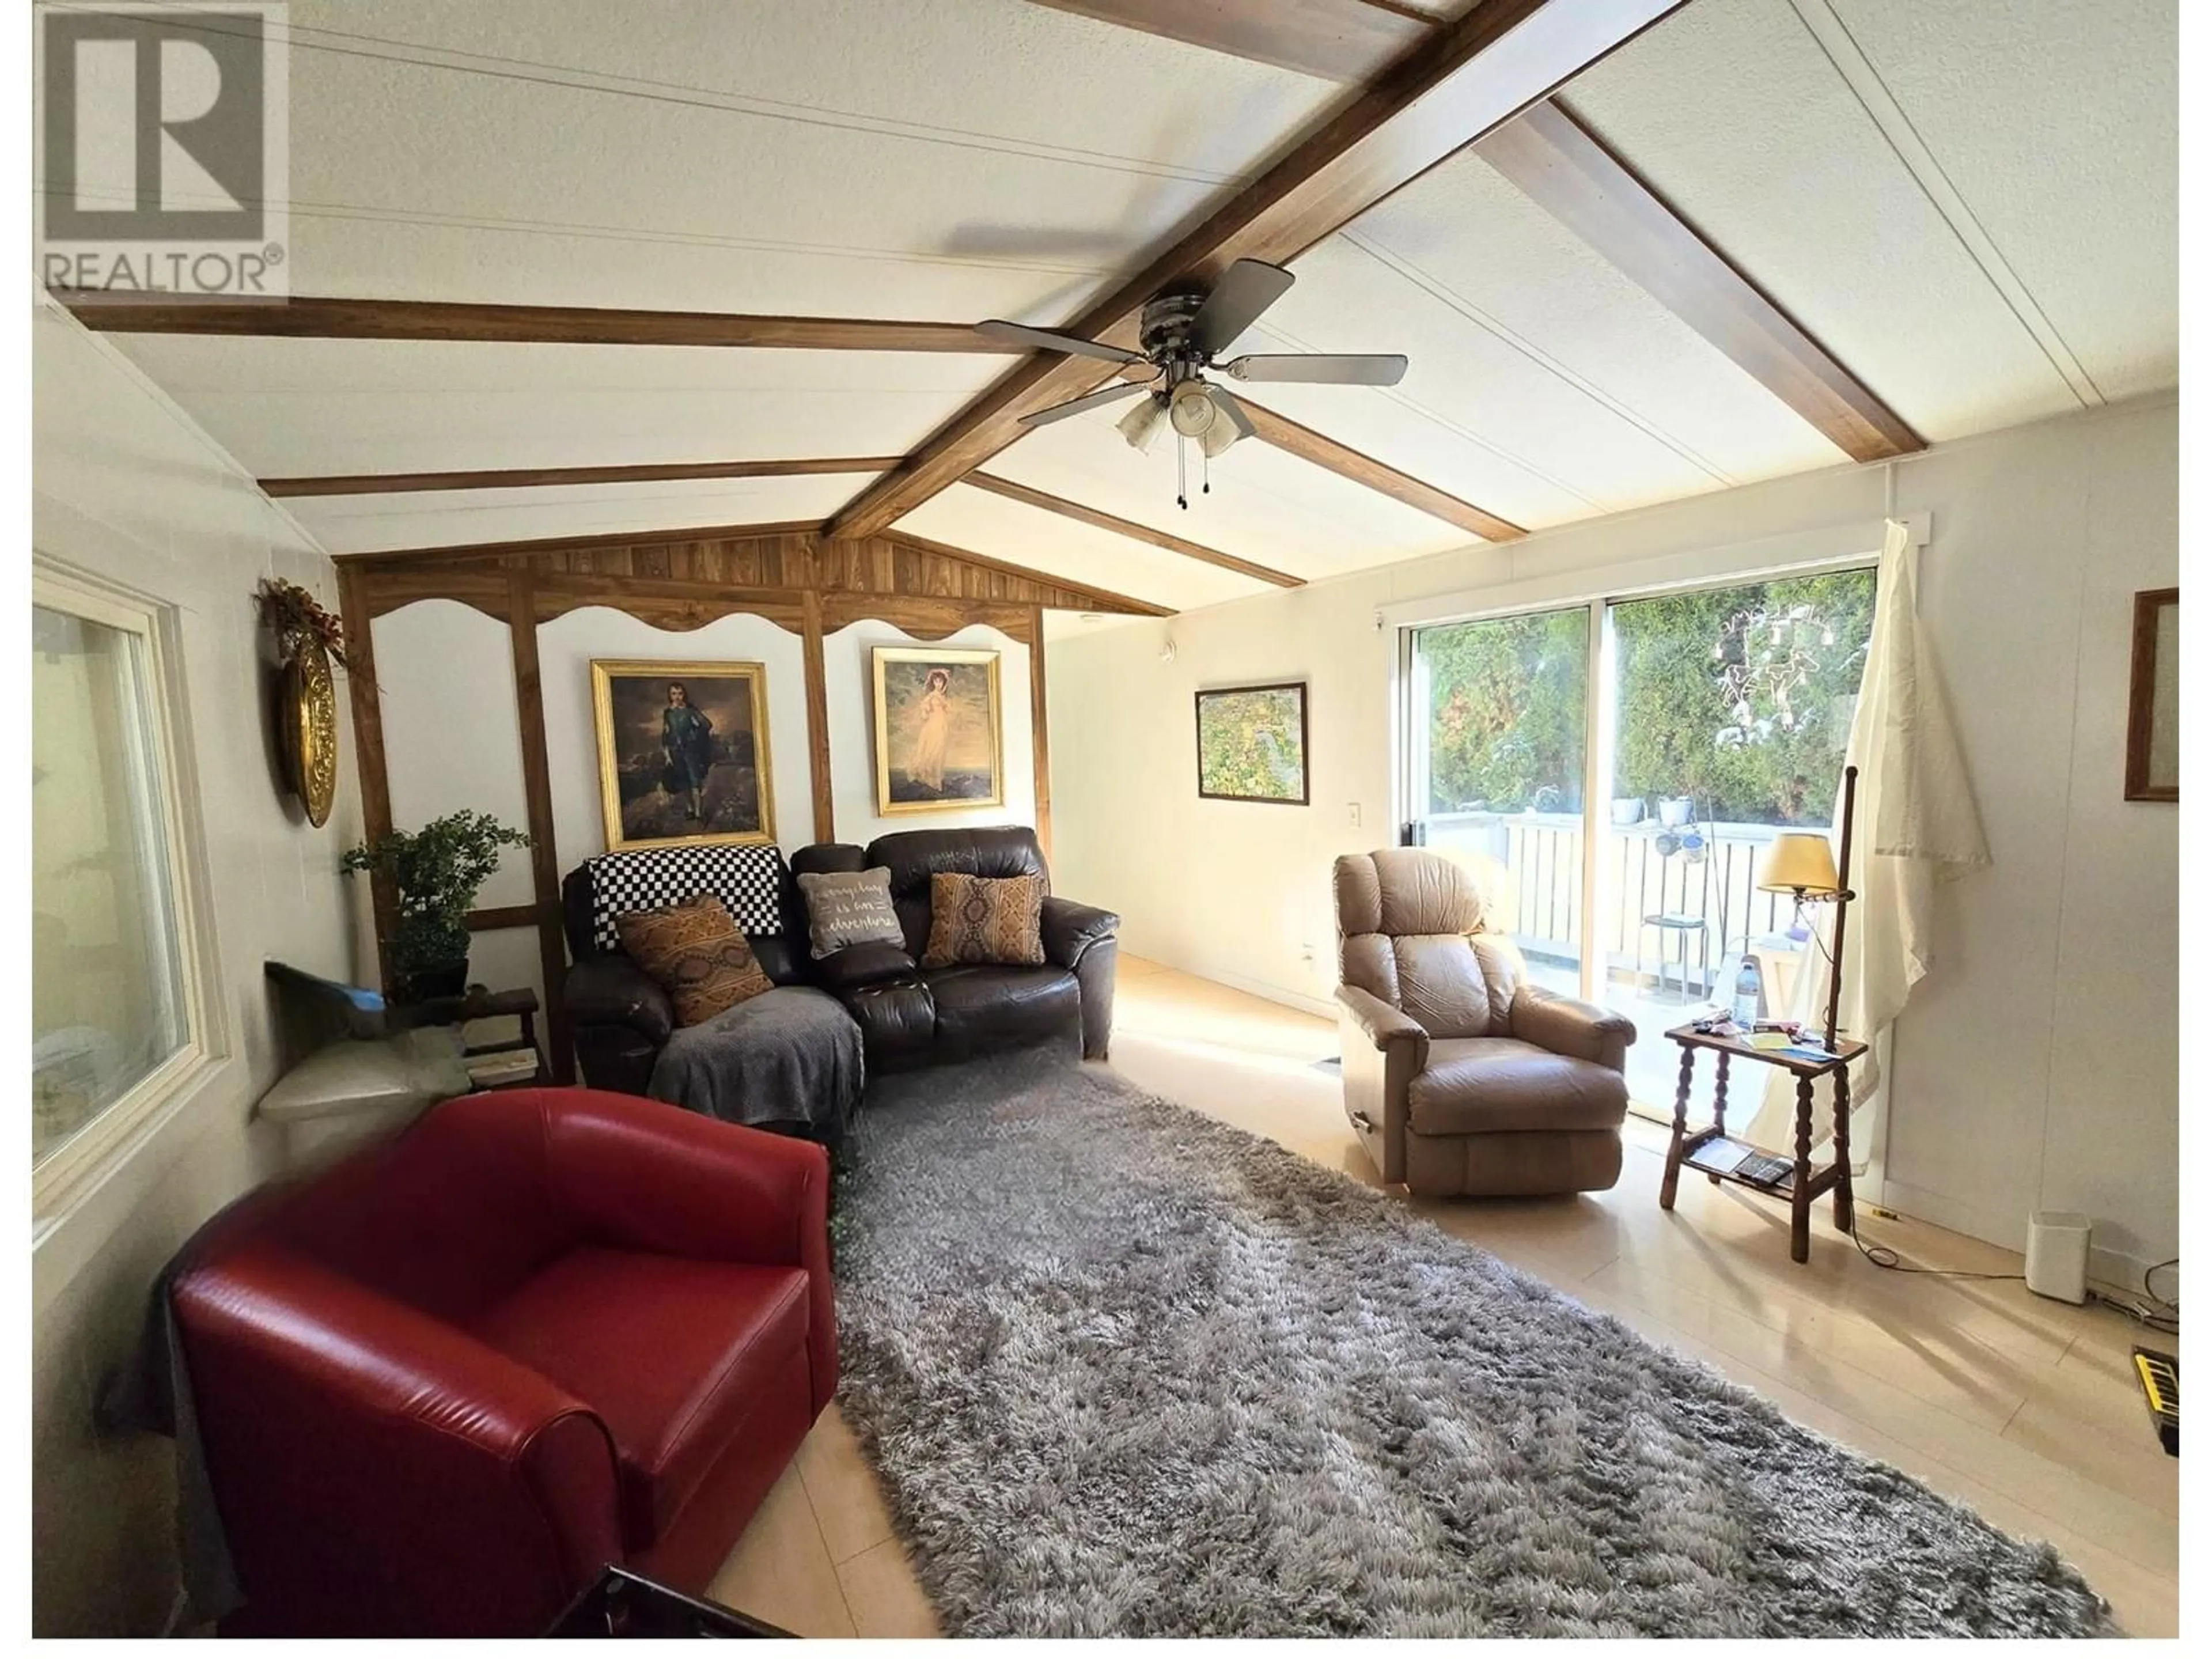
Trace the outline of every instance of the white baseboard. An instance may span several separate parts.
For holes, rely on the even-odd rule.
[[[2026,1217],[2002,1222],[1943,1195],[1891,1178],[1884,1182],[1883,1206],[1905,1216],[1973,1237],[2016,1254],[2024,1254],[2026,1243]],[[2145,1272],[2155,1263],[2130,1252],[2096,1243],[2094,1227],[2087,1272],[2092,1282],[2140,1295]]]
[[[1320,997],[1228,970],[1204,960],[1134,949],[1130,952],[1166,968],[1218,983],[1282,1006],[1291,1007],[1334,1022],[1338,1007],[1333,998]]]
[[[1320,998],[1240,975],[1221,971],[1188,970],[1234,988],[1275,1003],[1306,1012],[1334,1022],[1338,1007],[1334,999]]]

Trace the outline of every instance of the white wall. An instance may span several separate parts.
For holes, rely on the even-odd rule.
[[[1951,445],[1896,465],[1894,511],[1931,514],[1933,538],[1923,556],[1923,611],[1935,635],[1996,866],[1944,891],[1939,959],[1898,1032],[1885,1171],[1891,1200],[1907,1212],[2016,1248],[2031,1208],[2079,1208],[2093,1215],[2105,1274],[2177,1254],[2178,1073],[2172,1032],[2178,994],[2177,809],[2120,799],[2131,592],[2178,580],[2178,412],[2170,397]],[[1058,885],[1121,912],[1126,949],[1289,1001],[1317,1006],[1334,983],[1329,868],[1335,854],[1393,842],[1391,653],[1377,626],[1381,607],[1462,592],[1480,610],[1483,591],[1547,580],[1565,599],[1679,579],[1687,562],[1717,574],[1712,550],[1757,544],[1736,568],[1773,562],[1777,545],[1837,526],[1872,526],[1887,509],[1883,468],[1843,469],[1765,483],[1164,619],[1085,630],[1054,641],[1048,659]],[[1201,686],[1310,679],[1313,805],[1306,810],[1196,799],[1191,692]]]
[[[269,714],[273,657],[251,601],[261,577],[288,577],[336,604],[330,562],[230,459],[111,348],[54,307],[39,307],[33,325],[33,541],[40,552],[178,607],[186,705],[178,721],[179,743],[201,803],[208,895],[222,972],[209,1000],[229,1058],[186,1098],[165,1115],[38,1237],[33,1254],[33,1627],[39,1633],[155,1633],[169,1617],[174,1592],[168,1442],[147,1437],[103,1438],[91,1419],[97,1380],[131,1353],[154,1274],[169,1255],[209,1214],[273,1170],[276,1147],[249,1124],[250,1109],[281,1066],[262,963],[270,956],[330,975],[356,976],[370,970],[364,899],[337,873],[338,854],[361,834],[350,728],[342,696],[340,787],[330,823],[314,830],[280,789]]]
[[[903,830],[1018,823],[1034,825],[1036,819],[1029,647],[991,627],[973,624],[939,641],[919,641],[886,622],[863,620],[825,637],[823,655],[830,742],[833,808],[837,840],[863,846],[879,836]],[[994,649],[1000,652],[1000,766],[1004,786],[1003,805],[962,811],[882,816],[876,811],[872,647],[923,643],[966,649]]]
[[[512,828],[527,829],[528,816],[510,635],[505,622],[456,600],[419,601],[375,618],[371,629],[377,672],[380,725],[387,755],[387,784],[392,825],[412,832],[437,817],[465,809],[488,813]],[[530,848],[509,848],[476,901],[483,908],[528,904],[535,899]]]

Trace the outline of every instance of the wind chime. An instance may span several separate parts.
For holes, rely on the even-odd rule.
[[[1714,678],[1732,722],[1716,735],[1719,746],[1764,742],[1778,731],[1791,733],[1808,717],[1794,704],[1793,696],[1810,684],[1825,665],[1824,652],[1835,645],[1834,626],[1809,602],[1781,608],[1753,607],[1738,611],[1724,626],[1711,654],[1721,665]]]

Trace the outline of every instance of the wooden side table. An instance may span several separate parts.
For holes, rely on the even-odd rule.
[[[495,993],[472,984],[463,997],[436,999],[408,1007],[404,1016],[413,1026],[451,1026],[456,1048],[476,1091],[540,1086],[550,1079],[536,1035],[534,1020],[539,1006],[535,991],[525,987]],[[468,1028],[479,1022],[515,1021],[514,1033],[478,1041]]]
[[[1791,1258],[1801,1264],[1809,1258],[1809,1218],[1812,1202],[1823,1193],[1832,1193],[1834,1225],[1848,1234],[1853,1228],[1851,1181],[1849,1159],[1850,1065],[1869,1051],[1866,1043],[1839,1038],[1834,1059],[1814,1060],[1752,1047],[1740,1039],[1711,1035],[1686,1024],[1665,1034],[1682,1048],[1669,1148],[1660,1195],[1662,1209],[1673,1209],[1683,1162],[1705,1144],[1726,1138],[1726,1091],[1730,1064],[1736,1058],[1778,1066],[1796,1077],[1795,1167],[1788,1185],[1770,1185],[1723,1172],[1705,1171],[1715,1183],[1731,1179],[1754,1190],[1789,1196],[1791,1207]],[[1715,1053],[1717,1070],[1711,1126],[1689,1133],[1687,1118],[1697,1054],[1701,1048]],[[1811,1159],[1816,1083],[1826,1077],[1833,1079],[1833,1128],[1832,1161],[1816,1171]]]

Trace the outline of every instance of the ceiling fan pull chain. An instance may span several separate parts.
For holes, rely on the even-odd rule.
[[[1211,452],[1201,443],[1201,495],[1210,495],[1210,464]]]
[[[1187,463],[1186,445],[1179,434],[1175,439],[1178,466],[1178,491],[1177,499],[1179,508],[1188,511],[1186,473]]]

